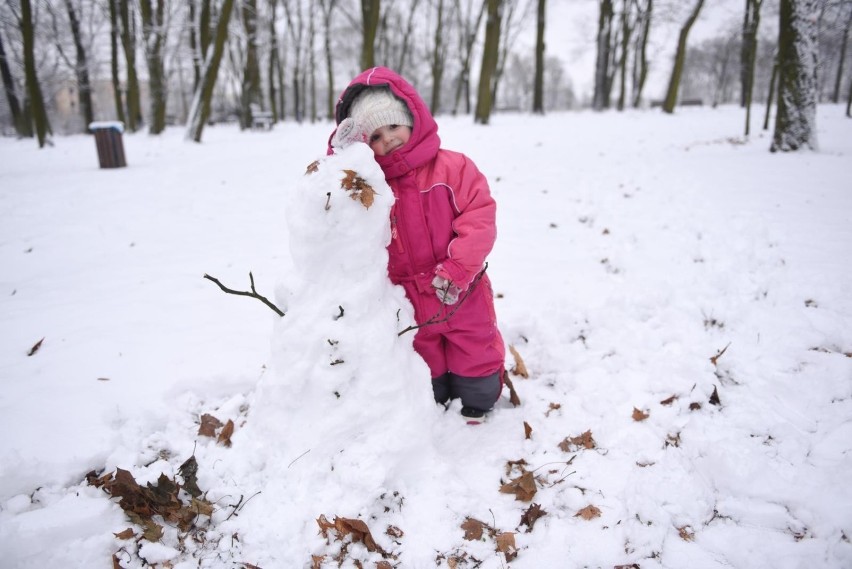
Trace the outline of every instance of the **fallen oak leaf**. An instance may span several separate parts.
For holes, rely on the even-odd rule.
[[[501,486],[499,491],[502,493],[515,494],[515,499],[519,501],[530,502],[537,492],[537,487],[535,479],[532,472],[526,472],[520,476]]]
[[[709,401],[710,404],[718,406],[721,406],[721,402],[718,393],[717,388],[714,384],[714,388],[710,398]]]
[[[482,539],[484,535],[484,530],[489,528],[489,526],[483,522],[474,518],[467,517],[460,527],[465,531],[464,539],[468,541],[477,541]]]
[[[558,410],[561,408],[561,404],[551,402],[549,405],[548,409],[545,413],[545,416],[548,417],[552,411]]]
[[[601,516],[601,510],[594,505],[590,505],[578,511],[575,515],[575,517],[581,517],[585,520],[589,521],[593,519]]]
[[[514,359],[515,364],[510,370],[512,374],[520,376],[524,378],[529,378],[529,373],[526,367],[523,359],[519,353],[513,345],[509,344],[509,349]]]
[[[539,504],[533,503],[530,507],[525,510],[521,517],[520,525],[526,525],[527,527],[526,534],[532,531],[535,524],[538,519],[548,514]]]
[[[531,435],[533,431],[532,427],[525,421],[523,424],[524,425],[525,439],[528,440],[531,438]]]
[[[136,534],[133,528],[128,528],[118,533],[114,533],[115,537],[122,540],[127,540],[133,538]]]
[[[207,414],[203,414],[201,417],[201,422],[198,433],[200,435],[210,437],[212,438],[216,436],[216,430],[222,427],[223,423],[213,415]]]
[[[557,446],[564,452],[573,452],[581,448],[589,450],[596,448],[596,443],[590,430],[588,430],[581,435],[571,438],[567,437]]]
[[[234,424],[232,420],[228,420],[218,437],[217,442],[222,444],[227,447],[231,447],[232,443],[231,441],[231,437],[234,431]]]
[[[660,402],[661,405],[668,406],[672,404],[678,399],[678,395],[672,395],[669,397],[661,401]]]
[[[645,412],[639,409],[634,407],[632,415],[633,421],[640,422],[645,420],[649,417],[650,413],[649,412]]]
[[[518,550],[516,546],[513,532],[501,532],[496,537],[496,551],[504,554],[507,562],[517,558]]]
[[[685,526],[678,528],[679,537],[685,541],[693,541],[695,537],[693,530],[692,532],[690,526]]]

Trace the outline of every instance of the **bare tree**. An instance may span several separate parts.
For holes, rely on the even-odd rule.
[[[31,125],[26,121],[19,102],[16,91],[15,82],[11,72],[3,42],[2,34],[0,34],[0,74],[2,78],[4,89],[12,118],[18,136],[23,137],[32,137],[32,132]]]
[[[322,17],[324,37],[324,49],[326,68],[327,91],[326,112],[326,116],[330,118],[334,117],[334,112],[336,97],[336,91],[334,85],[334,60],[331,41],[331,32],[333,13],[337,5],[337,0],[320,0],[320,5],[322,13]]]
[[[704,3],[704,0],[697,0],[694,9],[680,31],[679,36],[677,50],[666,96],[662,108],[665,113],[672,113],[676,104],[679,90],[681,76],[683,72],[688,34],[692,26],[696,20]]]
[[[126,117],[128,130],[135,131],[141,126],[142,121],[141,102],[139,84],[136,69],[136,62],[135,19],[130,6],[130,0],[117,0],[119,9],[120,37],[125,56],[125,64],[127,76],[126,95]]]
[[[778,100],[773,140],[770,151],[794,151],[802,148],[817,149],[816,128],[816,111],[818,92],[816,72],[817,68],[817,24],[818,0],[781,0],[779,18],[778,63],[779,67],[778,84]]]
[[[165,72],[163,56],[163,50],[167,32],[165,24],[165,0],[157,0],[154,6],[150,0],[139,0],[145,56],[147,62],[150,105],[149,133],[154,135],[159,134],[165,129],[167,97],[167,82]]]
[[[115,103],[117,120],[126,123],[123,97],[120,84],[119,69],[119,54],[118,50],[119,44],[120,31],[117,12],[118,8],[117,4],[118,0],[107,0],[108,4],[110,22],[111,76],[113,95]]]
[[[88,130],[88,126],[94,119],[91,84],[89,74],[87,52],[83,39],[77,9],[71,0],[64,0],[68,23],[75,50],[75,58],[73,62],[64,49],[62,38],[66,36],[59,29],[57,13],[51,3],[46,4],[51,18],[57,52],[59,56],[74,73],[76,79],[80,114],[84,130]]]
[[[215,33],[215,39],[212,48],[208,50],[204,63],[199,84],[195,91],[187,123],[187,139],[200,143],[205,123],[210,116],[212,96],[218,75],[219,68],[228,34],[228,27],[235,0],[223,0]]]
[[[741,57],[741,67],[742,103],[746,110],[744,135],[749,136],[750,130],[751,107],[754,87],[755,67],[757,52],[757,42],[760,19],[760,12],[763,0],[746,0],[745,13],[743,27]]]
[[[455,0],[459,34],[458,42],[459,66],[459,72],[456,82],[455,98],[452,112],[456,115],[463,94],[465,99],[465,113],[471,113],[470,88],[470,72],[473,49],[477,34],[487,6],[487,2],[478,2],[479,8],[475,19],[473,16],[473,2],[469,0],[466,6],[466,10],[462,10],[459,0]]]
[[[614,15],[612,0],[600,0],[596,46],[596,59],[592,107],[596,110],[602,110],[609,107],[609,88],[608,84],[610,75],[611,47],[612,22]]]
[[[436,0],[436,9],[434,39],[431,62],[432,86],[430,104],[430,110],[433,115],[437,114],[440,110],[442,81],[444,71],[447,46],[443,39],[444,21],[445,17],[444,12],[444,0]]]
[[[486,29],[479,83],[476,109],[474,119],[476,123],[485,124],[489,123],[492,106],[492,96],[493,88],[492,81],[497,67],[499,56],[499,50],[502,0],[486,0],[487,8]]]
[[[256,0],[242,0],[242,19],[245,36],[245,55],[241,86],[240,107],[240,124],[243,129],[252,127],[252,109],[260,109],[262,105],[262,97],[259,60],[257,42],[258,16]]]
[[[852,28],[852,4],[850,7],[843,30],[841,45],[839,52],[839,58],[835,78],[835,83],[831,98],[831,102],[839,103],[841,84],[844,71],[845,60],[848,49],[848,43],[850,32],[850,28]]]
[[[304,41],[305,30],[302,6],[299,0],[295,1],[295,7],[291,5],[290,0],[284,0],[284,5],[288,32],[294,55],[294,59],[292,75],[293,93],[293,110],[296,121],[300,123],[304,118],[305,113],[304,80],[305,71],[303,67]]]
[[[633,107],[637,108],[641,105],[641,100],[648,73],[649,66],[647,54],[647,48],[653,12],[653,0],[645,0],[644,7],[638,7],[639,14],[637,23],[639,29],[636,35],[636,40],[633,70],[632,95]]]
[[[19,27],[22,35],[27,97],[30,105],[31,117],[40,149],[48,142],[48,135],[52,133],[47,115],[40,85],[37,77],[34,47],[35,41],[35,25],[30,0],[20,0],[20,14],[18,18]]]
[[[533,113],[540,114],[544,114],[544,78],[545,56],[545,44],[544,37],[546,18],[546,0],[538,0],[537,8],[535,58],[535,68],[533,94]]]
[[[362,49],[360,61],[362,69],[367,69],[375,66],[375,43],[380,16],[380,0],[361,0],[362,28]]]

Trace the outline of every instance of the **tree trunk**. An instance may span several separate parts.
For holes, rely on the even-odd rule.
[[[80,111],[85,128],[88,132],[88,126],[94,119],[94,115],[91,84],[89,76],[87,54],[82,39],[79,22],[76,12],[71,0],[65,0],[65,3],[75,47],[75,75],[77,80],[80,106]]]
[[[546,15],[546,0],[538,0],[537,11],[536,39],[535,52],[535,65],[533,95],[533,113],[538,114],[544,114],[544,66],[545,44],[544,38]]]
[[[228,34],[228,25],[235,0],[224,0],[220,13],[215,35],[215,40],[212,50],[208,50],[208,55],[205,61],[200,82],[193,99],[193,103],[189,114],[186,138],[201,143],[202,132],[205,124],[210,115],[212,94],[215,86],[219,68]]]
[[[260,109],[262,105],[262,94],[260,76],[260,70],[257,45],[257,9],[256,0],[242,0],[242,20],[246,39],[245,58],[242,78],[240,103],[241,103],[240,123],[242,130],[252,127],[252,109]]]
[[[852,11],[851,9],[846,23],[842,40],[839,60],[836,75],[835,84],[832,96],[832,103],[839,103],[841,85],[844,68],[849,36],[852,25]]]
[[[275,26],[276,20],[276,14],[277,0],[269,0],[270,14],[269,22],[270,46],[267,73],[269,84],[269,97],[273,123],[278,123],[279,117],[277,98],[276,81],[275,79],[279,57],[277,35]]]
[[[309,23],[309,42],[308,40],[309,51],[308,70],[309,74],[308,81],[310,97],[310,123],[316,122],[317,116],[317,97],[316,74],[316,60],[315,39],[316,33],[315,18],[316,10],[310,10]]]
[[[165,129],[167,94],[167,80],[165,74],[163,58],[163,49],[166,33],[164,26],[164,0],[156,0],[156,7],[152,6],[151,0],[139,0],[142,23],[142,29],[145,54],[149,77],[149,89],[150,109],[149,134],[156,135],[162,133]]]
[[[375,66],[375,44],[380,14],[380,0],[361,0],[362,23],[363,29],[362,37],[363,39],[360,63],[363,70],[371,68]]]
[[[846,116],[852,118],[852,79],[850,79],[847,97]]]
[[[480,8],[474,25],[470,27],[469,20],[463,17],[461,7],[457,0],[456,7],[459,18],[459,27],[461,31],[459,51],[461,56],[459,76],[457,80],[455,98],[453,109],[453,114],[457,113],[459,103],[463,93],[465,98],[465,114],[471,113],[470,90],[470,72],[473,49],[478,30],[487,6],[486,2],[479,2]]]
[[[816,126],[816,110],[818,91],[816,74],[818,53],[816,17],[818,9],[818,0],[781,0],[779,15],[778,63],[779,67],[777,108],[774,135],[770,151],[794,151],[802,148],[817,149]]]
[[[629,0],[623,0],[621,19],[621,30],[622,34],[621,41],[621,53],[619,65],[620,77],[620,83],[619,96],[617,104],[617,109],[622,112],[625,107],[626,95],[627,63],[628,59],[630,42],[633,31],[634,24],[631,20],[632,10],[632,2]]]
[[[767,98],[763,128],[763,130],[768,130],[769,126],[771,108],[772,106],[775,92],[775,88],[778,74],[778,70],[777,53],[774,59],[772,72],[769,87]]]
[[[633,107],[638,108],[641,103],[641,99],[648,73],[647,45],[652,18],[653,6],[653,0],[647,0],[646,6],[641,16],[642,31],[637,48],[638,53],[634,58],[634,67],[637,71],[634,73],[633,96]]]
[[[130,11],[129,0],[116,0],[119,2],[120,12],[121,31],[120,36],[125,55],[127,79],[126,94],[126,103],[127,107],[126,114],[128,131],[135,132],[141,125],[142,119],[139,84],[135,64],[135,32]]]
[[[440,108],[440,104],[442,81],[444,66],[444,59],[446,50],[443,40],[443,0],[437,0],[437,5],[436,24],[434,36],[434,44],[432,54],[431,70],[432,74],[432,87],[430,105],[430,110],[433,116],[439,112]]]
[[[16,92],[14,80],[8,63],[2,39],[2,34],[0,34],[0,74],[2,78],[4,89],[12,118],[17,133],[19,137],[32,137],[32,130],[24,125],[24,116]]]
[[[108,0],[109,5],[110,25],[111,70],[111,77],[117,120],[125,124],[125,117],[124,104],[120,85],[118,53],[119,30],[116,4],[119,0]]]
[[[688,35],[691,28],[698,16],[705,0],[698,0],[693,11],[680,31],[676,55],[672,72],[666,96],[662,108],[665,113],[673,113],[677,101],[678,93],[686,55],[686,47]]]
[[[610,57],[611,41],[611,30],[613,14],[612,0],[600,0],[596,48],[596,57],[593,100],[592,105],[594,110],[602,110],[607,107],[607,100]]]
[[[487,0],[487,13],[485,39],[480,75],[477,101],[474,119],[476,123],[488,125],[492,108],[492,79],[498,63],[502,4],[502,0]]]
[[[337,0],[321,0],[323,15],[324,37],[324,48],[327,77],[326,77],[328,89],[327,94],[327,117],[331,119],[335,118],[335,105],[337,94],[334,85],[334,60],[331,42],[331,27],[333,10],[336,6]]]
[[[744,104],[746,109],[745,128],[745,136],[749,136],[750,132],[750,128],[751,108],[753,96],[753,89],[757,48],[757,38],[760,21],[760,11],[763,0],[747,0],[746,13],[746,20],[747,34],[745,28],[742,40],[749,43],[748,47],[743,49],[745,61],[741,61],[745,72],[742,76],[742,86],[744,97]]]
[[[27,92],[31,110],[32,121],[38,141],[39,147],[43,148],[51,131],[40,86],[38,82],[34,49],[35,37],[30,0],[20,0],[21,15],[20,26],[23,42],[23,52]]]
[[[406,63],[409,58],[409,54],[411,45],[411,37],[414,30],[414,24],[417,17],[417,7],[419,3],[419,0],[412,0],[408,9],[409,13],[407,20],[406,27],[402,40],[402,44],[395,69],[400,74],[402,74]]]

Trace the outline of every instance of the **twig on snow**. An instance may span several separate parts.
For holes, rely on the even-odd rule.
[[[217,284],[221,290],[226,293],[235,295],[246,296],[258,299],[271,309],[282,318],[286,314],[282,311],[264,296],[257,293],[252,273],[249,272],[251,291],[239,291],[231,289],[223,285],[218,279],[207,274],[202,277]]]

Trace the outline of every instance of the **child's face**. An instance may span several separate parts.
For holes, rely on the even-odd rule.
[[[376,129],[369,137],[368,144],[377,156],[384,156],[393,152],[408,142],[411,135],[411,128],[407,126],[395,125],[386,125]]]

